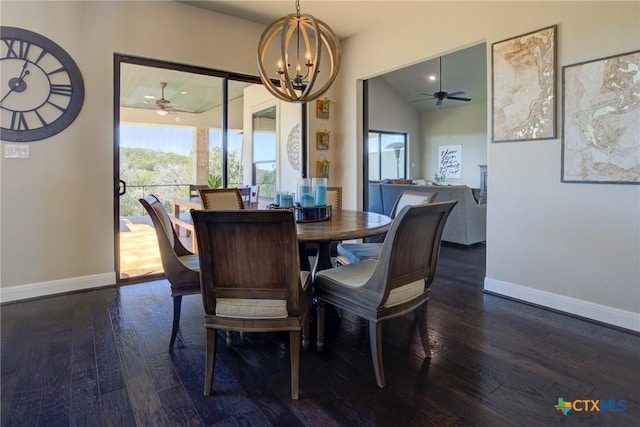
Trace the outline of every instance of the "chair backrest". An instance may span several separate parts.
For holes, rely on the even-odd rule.
[[[223,188],[213,189],[207,188],[209,189],[200,189],[199,192],[202,203],[205,210],[227,210],[244,209],[243,200],[239,191],[237,188]]]
[[[139,200],[150,216],[154,225],[158,241],[162,264],[165,274],[170,282],[174,280],[174,275],[184,270],[184,266],[178,257],[192,254],[192,252],[185,248],[176,234],[171,222],[170,217],[156,195],[149,195]],[[181,278],[175,278],[179,282]]]
[[[300,278],[300,270],[298,242],[293,210],[272,210],[200,211],[192,210],[192,215],[199,248],[201,287],[205,313],[215,315],[216,298],[265,299],[287,300],[287,312],[291,316],[300,316],[300,300],[302,289]]]
[[[332,206],[332,209],[337,210],[342,210],[342,187],[327,187],[327,194],[326,196],[327,204]]]
[[[257,185],[251,185],[250,188],[249,202],[252,203],[258,203],[259,195],[259,186]]]
[[[394,205],[391,212],[391,218],[394,218],[397,213],[403,208],[408,205],[413,205],[429,203],[433,203],[438,193],[436,192],[423,192],[411,190],[404,190],[399,196]]]
[[[408,205],[399,211],[387,234],[382,246],[375,269],[371,277],[364,286],[369,287],[379,300],[380,306],[384,305],[389,294],[392,290],[418,281],[424,281],[424,290],[427,290],[434,278],[440,250],[442,235],[446,220],[457,201],[415,205]]]
[[[241,198],[245,203],[250,201],[250,194],[251,190],[249,186],[245,186],[241,187],[237,187],[237,189],[241,197]]]
[[[193,197],[198,197],[199,195],[199,190],[203,189],[207,189],[211,188],[207,185],[199,185],[189,184],[189,194],[190,198]]]

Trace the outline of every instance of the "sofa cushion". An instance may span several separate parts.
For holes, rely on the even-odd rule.
[[[471,188],[464,185],[443,185],[437,186],[405,185],[398,185],[374,183],[369,183],[369,195],[380,194],[380,200],[370,197],[369,201],[368,210],[389,215],[396,200],[403,191],[409,189],[413,191],[438,192],[437,202],[441,202],[453,200],[458,200],[458,204],[453,209],[447,221],[443,234],[443,241],[467,245],[483,242],[486,240],[486,218],[487,204],[479,205],[474,196]]]

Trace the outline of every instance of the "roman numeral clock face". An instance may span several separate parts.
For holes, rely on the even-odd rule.
[[[7,141],[24,142],[40,140],[59,133],[72,123],[80,112],[84,98],[84,83],[79,69],[69,54],[54,42],[36,33],[18,28],[2,26],[0,30],[0,139]]]

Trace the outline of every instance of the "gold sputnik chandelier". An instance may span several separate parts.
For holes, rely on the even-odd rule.
[[[296,14],[290,14],[271,23],[265,30],[260,39],[258,49],[258,66],[261,79],[268,91],[276,97],[287,102],[303,103],[317,99],[325,93],[336,78],[340,66],[341,52],[339,41],[331,28],[325,23],[308,14],[300,14],[299,0],[296,0]]]

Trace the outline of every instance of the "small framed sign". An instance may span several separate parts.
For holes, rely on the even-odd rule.
[[[316,101],[316,116],[317,118],[328,119],[330,116],[330,102],[332,102],[328,99],[321,99]]]
[[[321,131],[316,133],[316,149],[319,150],[329,150],[330,134],[329,132],[323,132]]]

